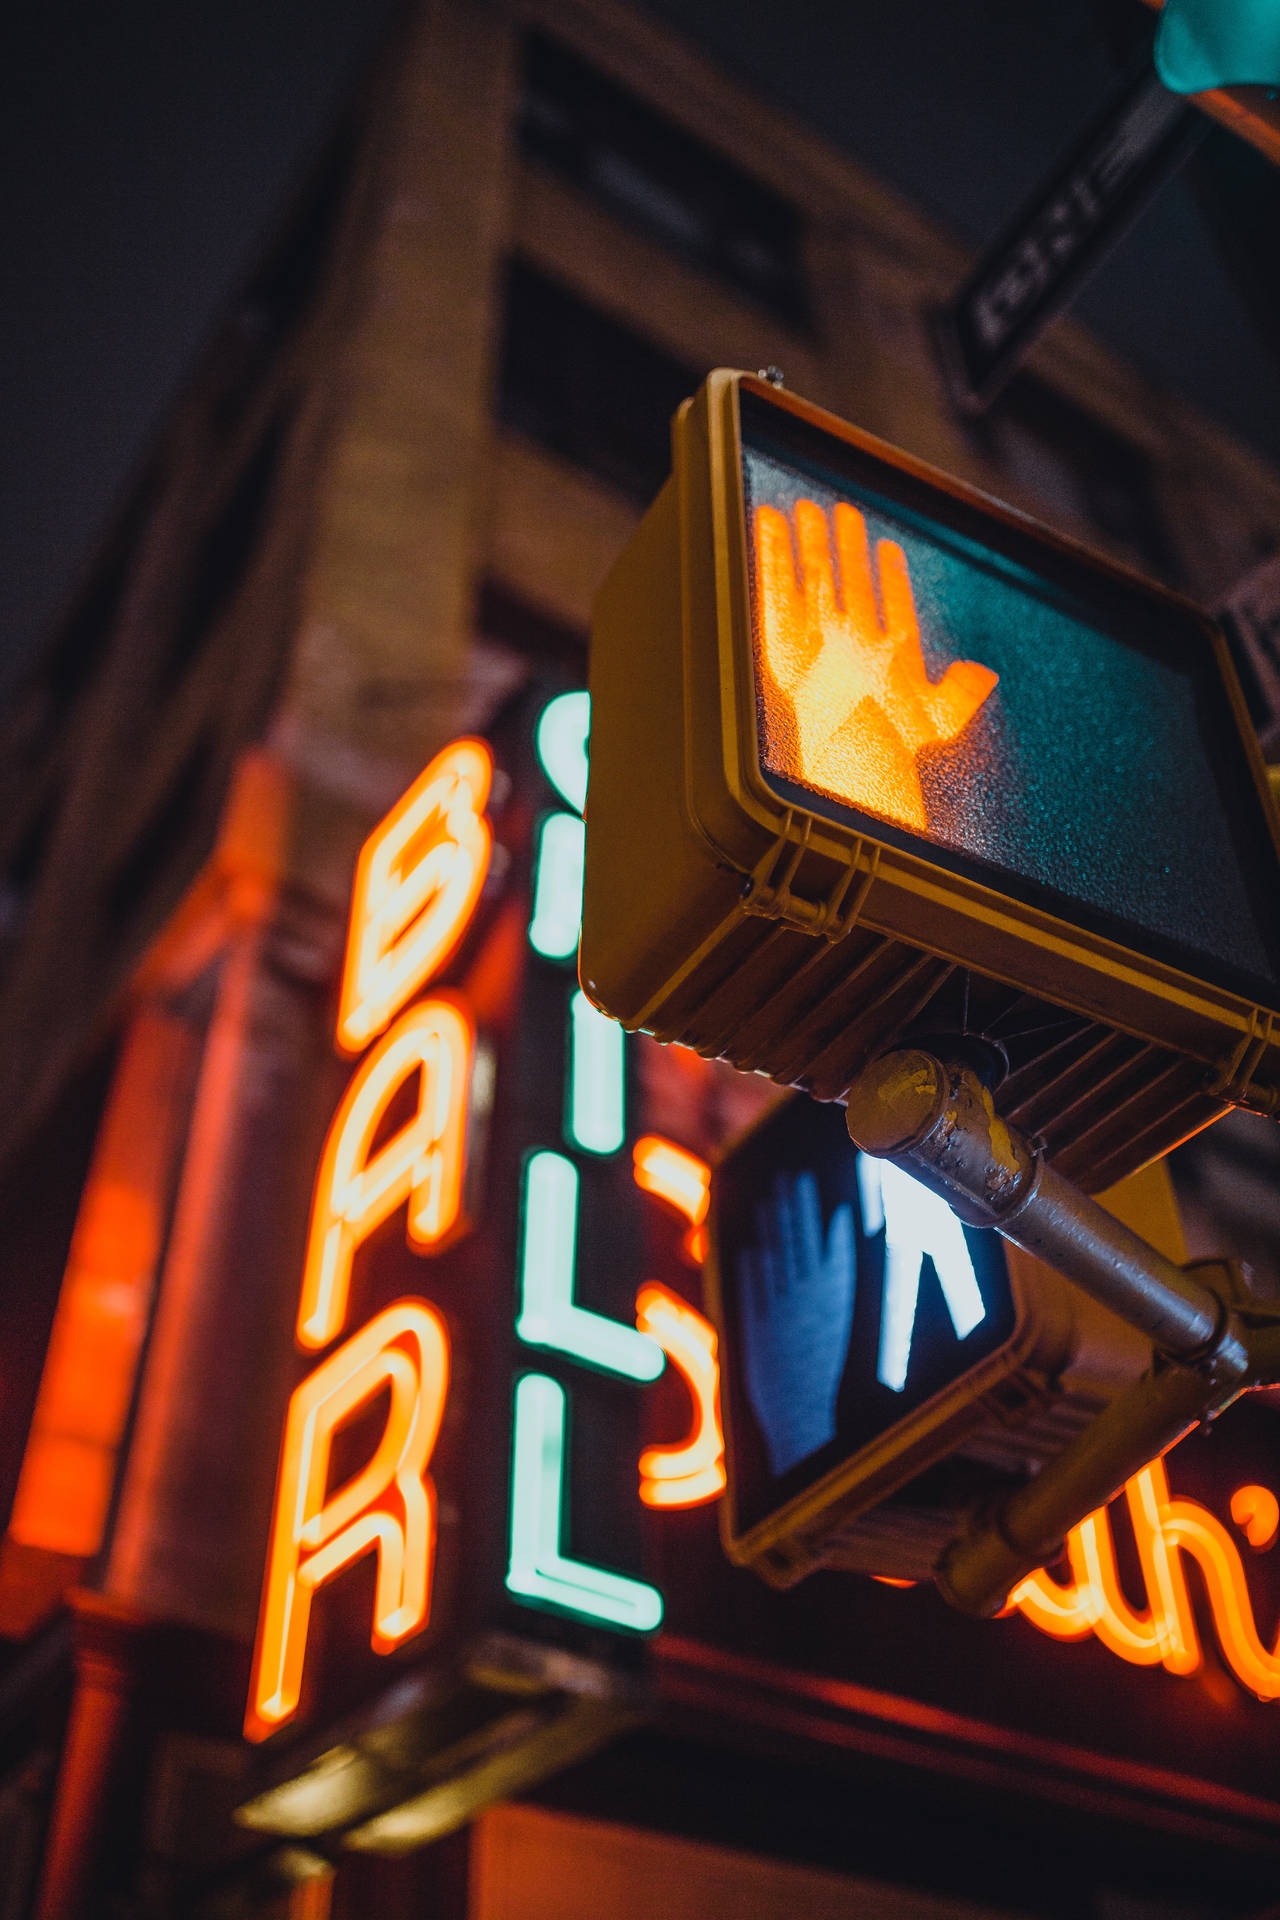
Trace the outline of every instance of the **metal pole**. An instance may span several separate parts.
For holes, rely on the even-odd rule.
[[[886,1056],[866,1070],[849,1090],[847,1119],[850,1135],[859,1149],[897,1165],[944,1198],[966,1223],[996,1230],[1061,1272],[1152,1340],[1164,1363],[1121,1395],[1027,1485],[955,1540],[943,1555],[935,1575],[944,1597],[966,1613],[995,1613],[1016,1583],[1056,1554],[1067,1529],[1115,1495],[1124,1482],[1208,1413],[1220,1411],[1242,1388],[1273,1377],[1280,1358],[1280,1330],[1248,1333],[1231,1311],[1229,1291],[1220,1295],[1161,1255],[1044,1163],[1024,1138],[997,1115],[990,1092],[969,1065],[943,1062],[924,1051],[904,1050]]]
[[[933,1576],[944,1598],[960,1611],[985,1618],[999,1611],[1014,1585],[1057,1556],[1069,1527],[1107,1502],[1132,1475],[1169,1448],[1204,1416],[1208,1394],[1203,1376],[1191,1369],[1174,1365],[1138,1381],[1092,1421],[1033,1481],[1008,1498],[990,1520],[957,1537],[944,1552]]]
[[[939,1194],[971,1225],[994,1229],[1066,1275],[1099,1302],[1148,1336],[1163,1354],[1184,1362],[1227,1357],[1218,1351],[1229,1338],[1226,1307],[1215,1294],[1137,1236],[1037,1157],[1027,1141],[996,1114],[990,1093],[968,1065],[944,1062],[921,1050],[889,1054],[871,1066],[849,1088],[847,1115],[849,1133],[860,1150],[892,1161]],[[1237,1343],[1241,1376],[1248,1365],[1242,1346]]]

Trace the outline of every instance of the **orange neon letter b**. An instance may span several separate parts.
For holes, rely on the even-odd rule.
[[[435,1533],[435,1491],[426,1470],[439,1430],[448,1383],[448,1341],[441,1319],[426,1302],[406,1298],[386,1309],[317,1367],[292,1395],[286,1424],[246,1733],[261,1740],[297,1711],[313,1591],[369,1550],[378,1556],[372,1643],[377,1652],[387,1652],[422,1626],[428,1618]],[[367,1466],[335,1491],[326,1492],[334,1435],[355,1414],[388,1389],[391,1398],[384,1431]]]
[[[460,939],[477,901],[490,861],[491,833],[483,812],[491,784],[492,756],[480,740],[461,739],[439,753],[365,843],[357,867],[337,1027],[338,1042],[348,1053],[359,1053],[430,978]]]
[[[319,1350],[341,1330],[346,1314],[352,1263],[357,1247],[407,1199],[409,1240],[422,1251],[441,1246],[460,1224],[465,1150],[465,1126],[474,1030],[465,1010],[451,998],[437,997],[409,1009],[360,1066],[331,1125],[315,1189],[296,1335],[301,1346]],[[415,1074],[420,1076],[416,1110],[404,1126],[371,1155],[377,1133],[396,1097]]]

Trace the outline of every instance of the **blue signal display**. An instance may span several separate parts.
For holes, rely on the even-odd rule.
[[[712,1236],[724,1318],[723,1393],[739,1526],[753,1525],[1006,1344],[1015,1331],[1016,1315],[1004,1252],[999,1236],[965,1227],[942,1201],[898,1169],[857,1152],[848,1138],[843,1109],[797,1096],[786,1101],[727,1156],[713,1178]]]

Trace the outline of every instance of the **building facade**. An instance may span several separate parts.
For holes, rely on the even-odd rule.
[[[1280,475],[1064,321],[987,415],[968,418],[950,400],[932,321],[968,263],[917,211],[643,17],[607,0],[429,0],[404,18],[253,281],[239,294],[53,643],[5,717],[6,838],[0,852],[0,1177],[8,1207],[0,1708],[0,1915],[434,1913],[498,1920],[640,1911],[919,1915],[1260,1913],[1280,1877],[1280,1743],[1265,1696],[1272,1668],[1237,1653],[1197,1561],[1198,1661],[1165,1671],[1136,1591],[1104,1620],[957,1622],[934,1596],[829,1573],[782,1594],[723,1564],[715,1532],[716,1454],[698,1271],[707,1164],[773,1094],[759,1082],[599,1029],[573,986],[573,865],[585,774],[585,661],[592,596],[669,470],[668,420],[711,367],[774,368],[805,397],[1210,605],[1278,545]],[[1271,1129],[1232,1119],[1179,1170],[1191,1245],[1275,1265]],[[349,956],[368,934],[373,973],[398,954],[420,834],[443,817],[473,867],[430,956],[360,1000]],[[1265,1485],[1272,1411],[1261,1406],[1234,1456],[1169,1470],[1183,1503],[1217,1514],[1237,1479]],[[433,1511],[415,1514],[389,1466],[359,1538],[342,1487],[370,1477],[411,1389],[418,1409],[395,1444],[433,1460]],[[1280,1586],[1249,1561],[1253,1639],[1269,1644]],[[288,1539],[281,1518],[290,1471],[311,1502]]]

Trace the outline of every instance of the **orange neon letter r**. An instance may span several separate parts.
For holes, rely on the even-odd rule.
[[[407,1298],[390,1306],[320,1364],[293,1394],[287,1417],[246,1731],[251,1739],[264,1739],[295,1712],[299,1701],[312,1597],[315,1589],[369,1550],[379,1556],[371,1643],[384,1653],[419,1629],[428,1618],[435,1531],[435,1491],[426,1469],[438,1434],[448,1385],[448,1343],[442,1320],[426,1302]],[[366,1466],[333,1493],[326,1492],[334,1434],[356,1413],[389,1388],[390,1404],[382,1437]]]
[[[483,812],[492,779],[492,755],[483,741],[462,738],[437,755],[365,843],[357,866],[337,1027],[338,1042],[348,1053],[358,1053],[383,1029],[448,956],[466,928],[490,863],[491,833]]]
[[[316,1183],[296,1334],[302,1347],[320,1349],[340,1331],[345,1320],[352,1262],[357,1247],[402,1203],[409,1201],[408,1231],[411,1242],[422,1251],[441,1246],[460,1225],[467,1103],[474,1030],[461,1004],[439,995],[408,1010],[360,1066],[331,1125]],[[416,1110],[403,1127],[370,1156],[375,1137],[393,1101],[413,1075],[421,1075]]]

